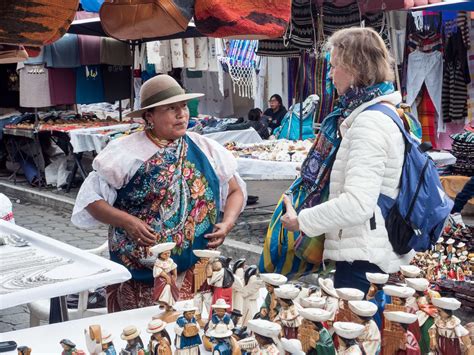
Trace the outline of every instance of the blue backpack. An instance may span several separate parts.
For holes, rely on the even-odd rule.
[[[406,130],[398,114],[388,107],[379,103],[369,107],[365,110],[379,111],[390,117],[396,124],[404,137],[405,147],[404,162],[400,182],[400,191],[396,200],[382,194],[377,201],[384,217],[389,239],[395,252],[400,255],[407,254],[410,250],[423,251],[430,249],[436,242],[442,232],[446,220],[449,216],[453,203],[445,193],[440,182],[439,174],[433,161],[416,139]],[[371,220],[371,228],[375,230],[375,215]]]

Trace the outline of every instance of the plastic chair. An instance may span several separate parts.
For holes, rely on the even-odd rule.
[[[78,309],[68,309],[68,315],[70,320],[100,315],[107,314],[107,308],[97,308],[89,310],[87,308],[89,292],[94,290],[86,290],[79,293],[78,305]],[[49,322],[50,306],[50,300],[48,299],[32,302],[27,304],[30,312],[30,327],[40,326],[41,321]],[[92,254],[99,255],[108,250],[108,240],[100,246],[96,248],[87,250],[86,251]]]

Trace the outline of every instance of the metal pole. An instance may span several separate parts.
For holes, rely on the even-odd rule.
[[[299,71],[299,78],[300,82],[299,95],[300,110],[299,129],[299,140],[303,140],[303,96],[304,84],[303,79],[304,67],[304,63],[303,50],[300,50]]]
[[[122,101],[123,100],[119,99],[119,121],[122,122]],[[132,76],[132,83],[133,81],[133,74]],[[132,110],[133,112],[133,107]]]
[[[131,83],[130,102],[130,107],[131,111],[133,111],[134,105],[134,69],[135,51],[135,43],[131,42],[132,50],[132,57],[131,76]]]

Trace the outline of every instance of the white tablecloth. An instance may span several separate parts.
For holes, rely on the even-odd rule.
[[[149,335],[146,331],[147,325],[152,319],[153,316],[164,312],[156,306],[138,309],[70,321],[4,333],[0,334],[0,341],[14,340],[18,346],[27,346],[32,348],[32,354],[60,354],[61,348],[59,341],[65,338],[69,339],[77,345],[77,348],[87,351],[85,343],[84,330],[90,326],[96,324],[111,332],[113,336],[113,341],[117,354],[127,344],[119,337],[124,327],[131,325],[135,325],[141,332],[141,338],[146,346],[150,340]],[[166,329],[173,343],[175,336],[174,329],[175,323],[168,323]],[[260,291],[260,298],[258,302],[262,302],[266,294],[266,290],[263,287]],[[179,311],[183,308],[184,302],[180,301],[174,307]],[[201,345],[201,354],[211,354],[206,351]],[[7,355],[17,355],[16,351],[3,354]],[[200,332],[201,336],[203,332],[202,327]],[[172,345],[173,352],[176,348]]]
[[[27,276],[32,276],[32,271],[27,269],[31,264],[25,264],[23,268],[15,269],[18,277],[10,275],[6,272],[0,275],[0,310],[38,300],[51,298],[80,292],[85,290],[123,282],[131,278],[129,271],[124,267],[105,258],[95,255],[10,223],[0,220],[0,235],[13,234],[29,242],[31,246],[23,247],[15,247],[10,245],[0,246],[0,258],[4,263],[8,256],[16,260],[14,256],[19,254],[38,255],[51,261],[51,257],[61,258],[68,261],[68,263],[51,269],[45,266],[42,262],[38,262],[38,270],[33,272],[33,276],[54,279],[54,282],[43,284],[32,282],[24,282]],[[43,274],[40,270],[50,270]],[[1,264],[2,269],[9,265]]]
[[[70,142],[73,148],[74,153],[77,153],[91,151],[95,151],[98,153],[106,146],[110,139],[110,135],[98,133],[105,130],[112,131],[114,133],[123,132],[139,125],[135,123],[136,124],[122,124],[103,127],[97,127],[73,130],[68,132],[70,138]]]
[[[301,162],[287,162],[269,161],[247,158],[237,158],[239,175],[244,179],[263,180],[291,180],[295,178],[299,175],[297,168],[301,166]]]
[[[210,138],[218,142],[223,145],[229,142],[234,142],[242,144],[248,144],[259,143],[263,141],[257,132],[252,128],[248,128],[250,129],[242,130],[229,131],[210,133],[203,136]]]

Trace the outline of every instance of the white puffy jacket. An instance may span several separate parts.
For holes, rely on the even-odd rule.
[[[396,92],[391,94],[379,97],[358,107],[343,122],[340,127],[342,139],[330,177],[330,193],[328,202],[300,211],[298,218],[300,228],[307,236],[315,236],[325,233],[324,259],[352,262],[358,260],[365,260],[377,265],[385,272],[390,273],[399,271],[399,266],[409,263],[414,254],[414,251],[401,257],[394,252],[388,239],[385,222],[377,203],[378,198],[381,193],[393,198],[398,195],[400,178],[404,159],[404,141],[401,132],[391,118],[380,112],[362,110],[378,102],[388,102],[397,106],[401,101],[400,93]],[[371,230],[370,220],[375,215],[375,229]]]

